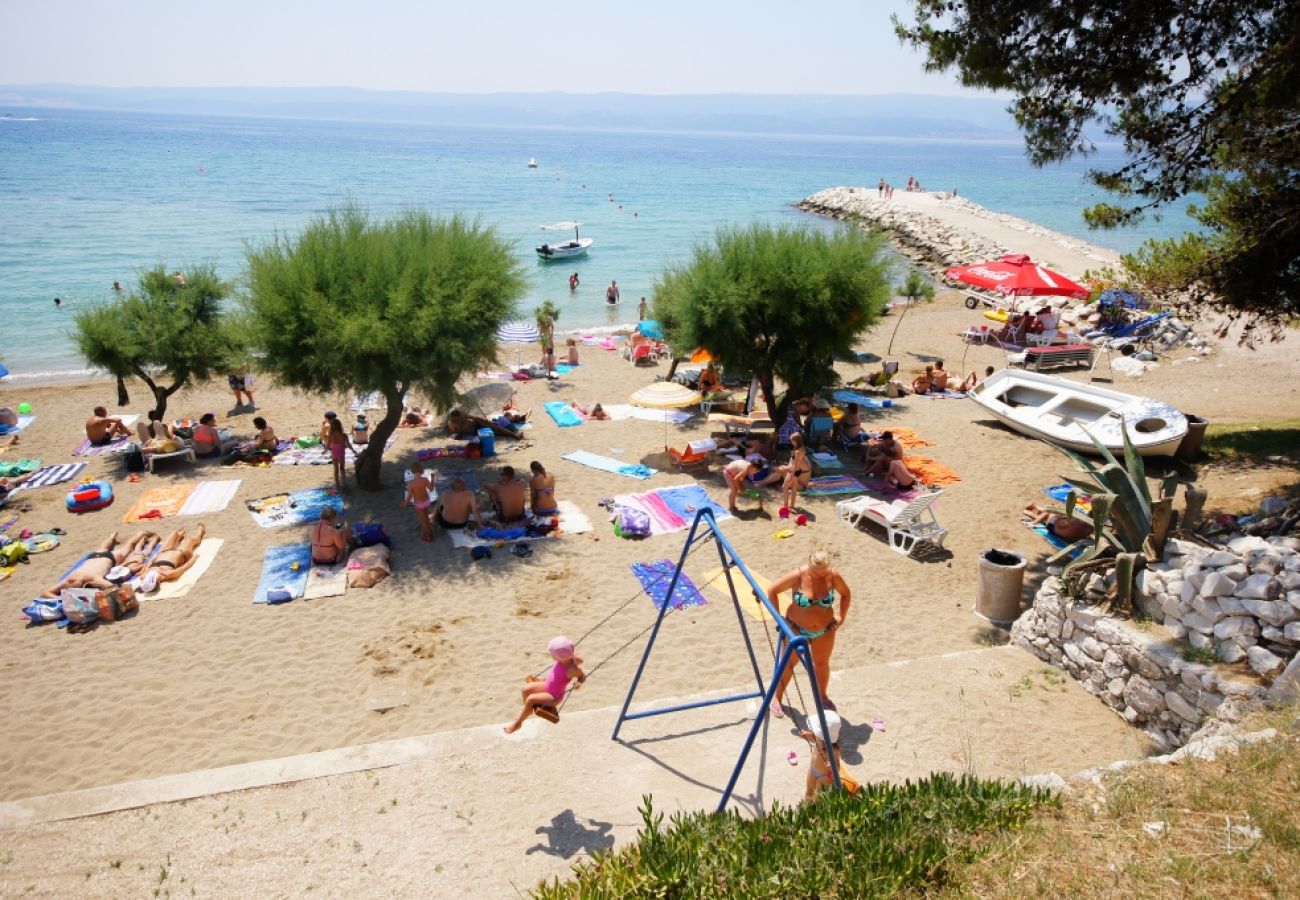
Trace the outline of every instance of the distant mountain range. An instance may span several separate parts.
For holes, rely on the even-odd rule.
[[[535,93],[455,94],[337,88],[281,88],[103,87],[51,84],[0,86],[0,115],[38,108],[59,108],[326,120],[504,126],[830,135],[915,138],[1015,139],[1018,133],[1003,100],[989,97],[951,97],[920,95],[770,95],[748,94],[673,95]]]

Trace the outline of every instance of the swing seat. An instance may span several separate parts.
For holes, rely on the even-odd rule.
[[[558,709],[553,706],[538,706],[534,708],[534,715],[547,721],[553,724],[558,724],[560,720],[560,714]]]

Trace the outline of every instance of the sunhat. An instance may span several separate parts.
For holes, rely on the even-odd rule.
[[[552,657],[558,661],[564,661],[572,658],[574,654],[575,648],[573,642],[568,638],[564,636],[557,636],[552,638],[548,645],[548,649]]]
[[[838,744],[841,728],[841,720],[837,713],[827,710],[825,714],[826,725],[829,731],[831,744]],[[819,741],[822,740],[821,725],[817,717],[814,715],[809,717],[809,729]]]
[[[126,581],[131,577],[132,573],[127,567],[118,565],[110,569],[106,576],[106,580],[118,584]]]

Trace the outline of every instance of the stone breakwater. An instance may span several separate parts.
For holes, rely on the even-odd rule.
[[[1296,653],[1300,643],[1300,540],[1288,537],[1263,538],[1235,535],[1215,550],[1187,541],[1169,540],[1164,559],[1138,575],[1139,606],[1164,625],[1160,632],[1102,614],[1062,594],[1059,580],[1049,579],[1037,594],[1032,607],[1012,626],[1012,642],[1070,673],[1087,689],[1167,750],[1184,745],[1206,723],[1235,722],[1260,701],[1293,695],[1300,675]],[[1259,679],[1276,678],[1271,692],[1247,671],[1186,659],[1185,647],[1212,652],[1223,664],[1244,661]],[[1089,584],[1087,590],[1093,593],[1102,586]]]
[[[941,268],[987,261],[1009,253],[1025,251],[1023,244],[1016,246],[993,239],[989,233],[1010,233],[1008,240],[1032,238],[1076,255],[1098,268],[1115,262],[1114,256],[1105,255],[1090,245],[1019,218],[993,211],[964,198],[938,194],[891,199],[879,198],[876,188],[854,187],[836,187],[819,191],[797,204],[798,209],[844,220],[853,220],[886,229],[895,243],[905,255],[919,262]],[[956,217],[970,224],[964,225],[949,221]],[[926,212],[927,206],[938,214]]]

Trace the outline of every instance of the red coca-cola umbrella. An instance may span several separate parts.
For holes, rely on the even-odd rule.
[[[1003,294],[1019,296],[1064,296],[1085,300],[1090,294],[1090,290],[1065,276],[1036,264],[1027,254],[1008,254],[998,260],[974,265],[953,267],[945,271],[945,278]]]

